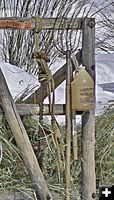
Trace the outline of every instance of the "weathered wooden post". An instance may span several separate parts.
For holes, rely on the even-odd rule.
[[[96,190],[96,185],[95,166],[95,110],[89,110],[91,111],[85,113],[82,118],[82,130],[83,134],[82,145],[82,151],[83,155],[82,160],[82,200],[88,199],[86,200],[92,200],[92,198],[95,198]],[[88,72],[92,77],[94,80],[95,82],[95,19],[90,19],[89,21],[86,19],[85,19],[82,26],[83,30],[83,34],[82,51],[82,60],[83,64]]]
[[[2,105],[3,110],[8,123],[16,140],[18,146],[21,151],[23,159],[27,169],[32,181],[32,184],[36,192],[38,200],[51,200],[51,195],[49,191],[46,183],[44,179],[43,175],[41,171],[35,155],[30,142],[27,134],[20,117],[17,111],[15,104],[8,88],[3,74],[0,67],[0,101]]]
[[[69,49],[66,53],[66,200],[70,200],[70,189],[71,185],[70,187],[71,177],[71,134],[72,130],[71,109],[71,75],[72,77],[71,63],[70,52]]]
[[[0,164],[2,160],[2,144],[0,140]],[[0,113],[0,127],[2,123],[3,113]]]

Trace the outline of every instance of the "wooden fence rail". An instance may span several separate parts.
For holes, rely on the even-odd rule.
[[[30,116],[35,115],[39,115],[40,113],[40,106],[37,104],[16,104],[16,106],[18,113],[22,116],[26,116],[26,115]],[[55,104],[54,107],[54,114],[57,115],[66,115],[66,105],[64,104]],[[49,104],[44,104],[43,109],[43,115],[50,115],[50,113]],[[82,113],[81,111],[77,111],[76,114],[77,115],[81,115]],[[0,113],[3,113],[2,104],[0,107]]]
[[[41,28],[43,30],[53,30],[72,29],[81,29],[82,27],[82,22],[85,20],[82,18],[77,18],[72,20],[72,22],[70,18],[42,18],[34,17],[30,18],[22,17],[3,17],[5,18],[0,18],[0,29],[8,29],[25,30],[33,30],[34,28],[37,29]],[[91,21],[90,17],[89,19],[88,17],[88,24],[90,20]],[[37,25],[36,23],[37,20]],[[35,20],[36,18],[36,22]]]

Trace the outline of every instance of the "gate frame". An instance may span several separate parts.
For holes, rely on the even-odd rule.
[[[92,111],[85,112],[82,117],[82,133],[83,137],[82,142],[82,153],[83,151],[82,160],[82,200],[86,199],[91,200],[96,193],[96,187],[95,164],[95,110],[90,110]],[[93,79],[95,84],[95,18],[78,18],[73,20],[73,24],[70,25],[71,19],[64,19],[65,23],[61,25],[61,19],[47,18],[41,18],[42,26],[42,30],[52,30],[54,25],[54,30],[63,29],[68,29],[66,28],[73,29],[82,29],[82,51],[79,56],[79,61],[84,65],[86,69]],[[22,123],[16,107],[14,102],[10,94],[6,82],[0,69],[0,76],[3,81],[0,86],[0,91],[2,107],[8,122],[11,127],[12,132],[13,132],[15,136],[14,126],[12,129],[11,119],[7,117],[8,111],[7,104],[3,102],[7,102],[7,98],[9,99],[10,111],[13,109],[12,114],[14,114],[14,119],[16,116],[18,122]],[[36,26],[34,18],[19,18],[16,17],[12,18],[0,18],[0,29],[5,29],[26,30],[34,30],[35,26]],[[61,69],[56,72],[53,76],[56,81],[55,89],[59,85],[64,81],[66,77],[66,71],[64,65]],[[32,174],[34,176],[33,168],[29,168],[28,171],[31,177],[33,182]],[[33,100],[34,95],[32,95],[24,102],[29,103]],[[40,193],[39,200],[47,199],[46,195],[42,196]],[[47,96],[46,89],[47,88],[43,88],[43,92],[44,98]],[[40,93],[41,89],[41,87],[34,93],[38,96]],[[58,75],[61,76],[61,80],[56,80]],[[44,189],[47,193],[49,194],[48,189]],[[20,150],[23,150],[19,143]],[[42,184],[43,183],[44,179],[41,179]],[[30,158],[27,157],[28,162]],[[26,168],[27,164],[25,160]],[[38,188],[35,187],[36,191]],[[46,188],[48,187],[44,184]],[[38,179],[36,182],[38,183]],[[55,22],[56,19],[56,24]],[[37,26],[38,28],[38,23]],[[6,98],[5,96],[6,93]],[[37,102],[38,104],[38,99]]]

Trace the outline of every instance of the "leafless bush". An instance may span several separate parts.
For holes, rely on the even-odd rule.
[[[75,0],[21,0],[1,0],[1,13],[2,17],[29,17],[36,16],[48,18],[49,17],[53,18],[51,17],[58,18],[56,17],[65,18],[70,17],[71,21],[81,14],[82,15],[86,17],[88,14],[90,10],[91,4],[91,0],[79,0],[81,1]],[[34,31],[9,30],[4,30],[2,36],[0,48],[0,57],[4,60],[21,68],[23,68],[30,72],[32,67],[33,69],[34,67],[34,63],[32,58],[31,60],[31,56],[34,50]],[[44,30],[46,31],[41,31],[41,42],[40,46],[42,51],[49,55],[51,58],[51,63],[55,60],[58,54],[58,50],[54,47],[53,43],[53,39],[56,40],[57,32],[53,30],[54,31]],[[79,39],[79,37],[78,39],[79,34],[73,33],[71,33],[76,35],[73,42],[74,42]]]

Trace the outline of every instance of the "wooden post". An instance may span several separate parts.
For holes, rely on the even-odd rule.
[[[68,50],[66,53],[66,200],[70,200],[70,185],[71,179],[70,170],[71,149],[71,136],[72,128],[71,111],[71,78],[72,74],[71,70],[70,53]]]
[[[3,155],[3,153],[2,150],[3,152],[2,147],[2,143],[0,139],[0,163],[1,163]],[[2,123],[3,114],[1,113],[0,113],[0,127]]]
[[[45,181],[43,175],[41,171],[35,155],[30,142],[27,134],[20,117],[18,113],[14,102],[7,86],[5,79],[1,70],[0,68],[0,99],[5,116],[8,122],[13,134],[14,134],[17,144],[21,151],[23,159],[29,174],[32,181],[33,186],[36,192],[38,200],[47,200],[51,199],[51,196]]]
[[[83,134],[82,145],[82,151],[83,155],[82,160],[82,200],[88,199],[86,200],[91,200],[93,199],[96,193],[96,185],[95,166],[95,110],[91,110],[91,111],[85,113],[82,118],[82,130]],[[85,22],[83,22],[83,27],[82,25],[83,30],[83,34],[82,53],[82,62],[88,72],[92,77],[94,80],[95,82],[95,20],[93,19],[91,19],[88,23],[86,19],[85,18]]]
[[[74,160],[78,160],[78,145],[77,136],[76,123],[76,114],[74,110],[72,110],[72,143],[73,157]]]
[[[2,117],[3,119],[3,114],[1,112],[0,115],[0,124],[1,126]]]

